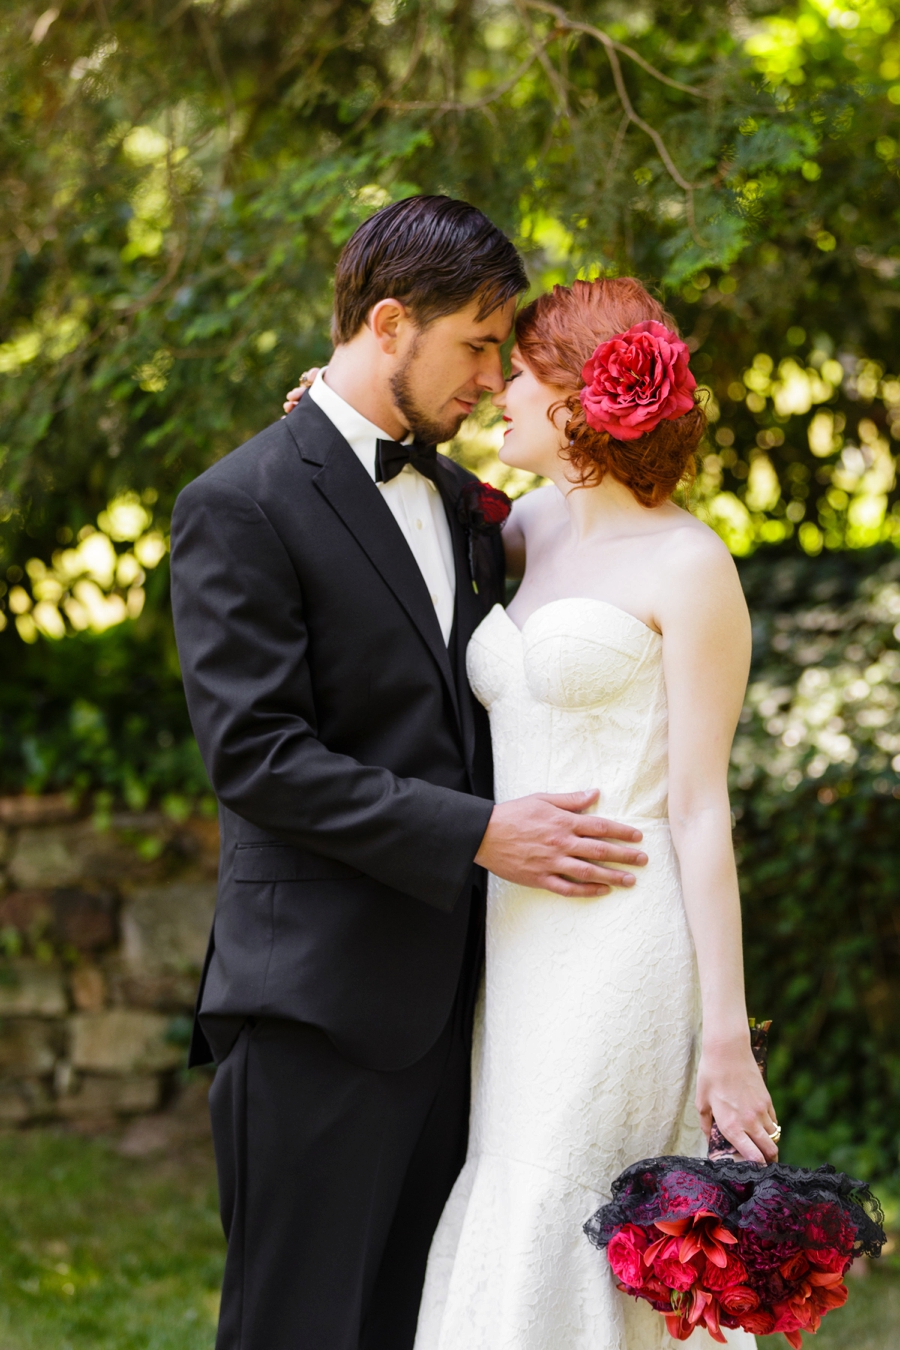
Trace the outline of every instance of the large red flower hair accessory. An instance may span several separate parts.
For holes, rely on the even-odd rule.
[[[634,440],[654,430],[662,420],[675,420],[691,410],[696,381],[689,368],[689,348],[675,333],[657,321],[644,321],[599,345],[583,367],[582,377],[585,382],[580,398],[588,425],[621,441]]]

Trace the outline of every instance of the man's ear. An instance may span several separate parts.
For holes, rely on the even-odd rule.
[[[402,302],[389,298],[378,302],[370,311],[367,322],[382,351],[386,354],[394,354],[404,327],[410,322],[409,312]]]

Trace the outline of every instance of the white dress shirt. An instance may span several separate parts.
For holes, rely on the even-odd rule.
[[[409,464],[389,482],[376,484],[403,534],[424,579],[437,615],[444,641],[449,642],[454,616],[455,594],[455,568],[450,530],[440,492],[434,484]],[[325,369],[319,371],[308,393],[349,444],[371,478],[375,481],[377,440],[393,440],[388,434],[366,419],[324,382]],[[412,440],[410,435],[404,444]]]

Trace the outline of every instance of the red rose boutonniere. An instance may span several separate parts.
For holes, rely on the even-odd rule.
[[[487,544],[489,537],[498,535],[510,513],[512,504],[506,494],[487,483],[469,479],[462,487],[457,503],[457,517],[467,532],[468,558],[473,588],[476,594],[485,591],[486,597],[491,588],[491,568],[490,559],[491,549]]]
[[[512,503],[506,494],[487,483],[474,480],[466,481],[461,491],[457,506],[457,512],[460,522],[470,534],[495,534],[501,529],[511,510]]]

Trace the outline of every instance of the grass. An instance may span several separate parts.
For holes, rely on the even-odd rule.
[[[124,1157],[117,1150],[115,1137],[88,1138],[51,1129],[0,1135],[0,1350],[212,1350],[224,1248],[217,1212],[214,1167],[209,1139],[190,1139],[144,1157]],[[816,1340],[807,1339],[807,1350],[895,1350],[900,1344],[900,1271],[893,1255],[862,1279],[853,1279],[848,1307],[828,1315]],[[759,1339],[760,1350],[787,1350],[781,1336]]]
[[[90,1138],[44,1129],[0,1136],[0,1350],[212,1350],[224,1247],[217,1211],[214,1169],[209,1145],[197,1145],[152,1159],[120,1157],[112,1139]]]

